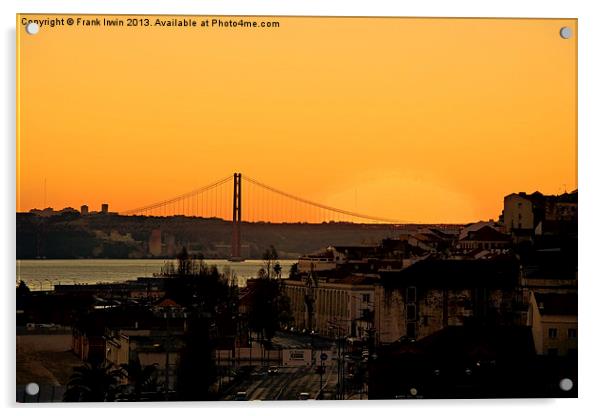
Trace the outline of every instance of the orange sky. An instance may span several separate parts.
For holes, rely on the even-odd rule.
[[[27,35],[18,18],[18,212],[43,206],[45,180],[47,205],[59,208],[87,203],[94,210],[107,201],[113,211],[122,211],[180,194],[238,171],[293,194],[333,206],[378,216],[420,222],[465,222],[498,217],[505,194],[518,191],[556,193],[577,187],[576,86],[576,20],[333,18],[257,18],[280,21],[279,29],[203,28],[115,28],[43,27],[36,36]],[[558,35],[562,25],[573,28],[574,37],[566,41]]]

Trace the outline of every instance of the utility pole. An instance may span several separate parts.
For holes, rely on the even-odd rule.
[[[318,370],[320,377],[320,388],[318,398],[320,401],[323,397],[323,376],[325,372],[324,360],[328,358],[328,356],[326,353],[322,352],[320,355],[320,365],[318,369]]]
[[[373,326],[368,329],[368,353],[369,351],[367,366],[365,375],[366,377],[365,383],[367,388],[366,390],[369,400],[370,376],[370,370],[376,358],[375,347],[375,330]],[[363,391],[363,385],[362,388]]]
[[[334,326],[337,330],[337,382],[337,392],[336,397],[340,400],[344,400],[344,386],[345,382],[344,377],[345,370],[344,357],[344,347],[343,342],[345,338],[341,334],[341,327],[338,325]]]
[[[169,349],[170,351],[169,344],[171,340],[169,325],[169,312],[164,312],[164,316],[166,319],[166,328],[165,351],[165,400],[169,402]]]

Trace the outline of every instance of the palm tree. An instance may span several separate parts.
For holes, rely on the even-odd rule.
[[[114,367],[113,364],[93,362],[95,363],[89,363],[73,368],[73,372],[67,384],[67,389],[64,394],[63,401],[68,402],[99,402],[114,401],[117,388],[119,384],[119,380],[123,375],[122,370]]]
[[[156,382],[157,369],[158,365],[157,363],[150,365],[142,366],[139,359],[136,359],[127,364],[122,364],[121,367],[127,376],[129,384],[133,387],[133,399],[136,401],[140,401],[142,392],[152,387]]]

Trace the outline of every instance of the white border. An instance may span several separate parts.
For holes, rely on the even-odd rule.
[[[596,1],[592,0],[510,0],[502,1],[454,0],[412,1],[358,0],[266,0],[151,0],[147,1],[103,0],[30,0],[26,1],[2,0],[0,4],[3,40],[0,69],[4,95],[0,101],[3,132],[1,173],[2,187],[0,255],[3,273],[2,312],[5,334],[0,344],[3,370],[0,379],[1,405],[13,407],[9,411],[14,412],[14,303],[13,278],[15,271],[15,88],[14,84],[15,68],[15,13],[99,13],[263,15],[328,15],[482,17],[551,17],[579,19],[579,141],[580,239],[579,340],[579,396],[579,400],[497,400],[406,402],[346,402],[278,404],[252,403],[225,406],[221,403],[172,405],[173,411],[182,412],[191,406],[194,413],[204,413],[303,415],[319,411],[349,415],[363,415],[372,411],[397,413],[505,415],[511,412],[528,413],[544,413],[552,415],[593,414],[601,407],[597,399],[602,393],[600,354],[601,341],[597,298],[600,294],[602,275],[596,266],[598,244],[601,236],[599,217],[602,187],[597,179],[602,177],[599,166],[601,131],[601,85],[602,15]],[[141,405],[122,404],[90,407],[83,411],[101,414],[131,412]],[[43,412],[82,413],[82,408],[44,406]],[[156,415],[169,411],[162,404],[145,405],[141,411]],[[30,408],[26,412],[36,411]]]

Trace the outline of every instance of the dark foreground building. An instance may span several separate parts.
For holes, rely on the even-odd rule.
[[[530,330],[526,327],[466,325],[455,327],[448,327],[418,341],[404,340],[377,348],[369,364],[369,399],[401,399],[422,398],[426,399],[479,398],[577,397],[577,384],[567,393],[560,388],[560,381],[567,377],[576,383],[577,377],[576,358],[544,357],[536,355]]]

